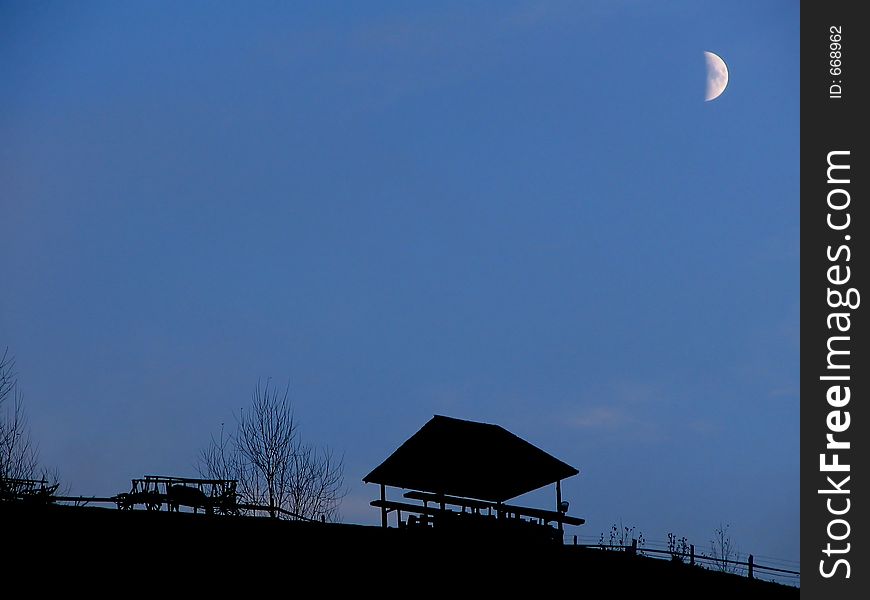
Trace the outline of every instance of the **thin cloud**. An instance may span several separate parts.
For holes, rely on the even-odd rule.
[[[568,424],[576,428],[583,429],[617,429],[623,427],[632,421],[624,409],[602,406],[597,406],[589,409],[581,414],[568,419]]]

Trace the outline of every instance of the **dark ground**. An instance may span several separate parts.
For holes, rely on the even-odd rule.
[[[103,598],[103,589],[115,595],[183,595],[181,590],[199,590],[197,596],[219,592],[223,596],[244,591],[267,590],[279,596],[317,596],[404,597],[440,595],[489,597],[493,593],[574,596],[600,594],[610,598],[637,597],[737,597],[798,598],[799,589],[645,557],[566,546],[486,532],[384,529],[367,526],[276,521],[260,517],[234,517],[63,506],[35,506],[6,502],[0,504],[0,564],[6,581],[17,581],[32,591],[90,591]]]

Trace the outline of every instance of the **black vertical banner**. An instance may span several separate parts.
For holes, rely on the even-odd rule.
[[[801,475],[801,592],[804,597],[834,599],[865,598],[870,588],[870,532],[867,528],[868,475],[867,463],[870,415],[865,407],[870,389],[870,367],[865,350],[870,342],[864,301],[870,302],[867,273],[870,268],[867,239],[870,235],[870,213],[867,181],[870,176],[870,155],[867,151],[867,125],[870,104],[864,79],[870,78],[870,64],[865,57],[870,23],[857,14],[863,3],[842,1],[804,2],[801,8]]]

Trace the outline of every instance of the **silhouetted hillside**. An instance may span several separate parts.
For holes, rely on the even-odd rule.
[[[375,586],[387,597],[434,589],[459,591],[461,585],[487,591],[528,589],[564,594],[606,589],[616,597],[656,590],[678,597],[721,595],[797,598],[798,589],[651,558],[553,544],[513,536],[475,535],[454,531],[384,529],[368,526],[281,521],[254,517],[235,517],[64,506],[29,506],[18,503],[0,503],[3,551],[13,550],[3,562],[9,573],[40,573],[60,577],[66,586],[88,585],[89,577],[103,584],[106,579],[148,588],[149,582],[165,582],[170,575],[191,583],[255,586],[273,578],[329,576],[319,582],[327,589]]]

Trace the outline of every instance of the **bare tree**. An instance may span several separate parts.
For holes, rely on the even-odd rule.
[[[234,437],[226,433],[222,422],[219,438],[213,436],[209,445],[201,451],[198,463],[198,469],[201,475],[210,479],[229,480],[240,480],[240,473],[239,454],[236,450]],[[242,490],[242,495],[247,497],[246,493]]]
[[[319,516],[325,520],[332,521],[336,519],[339,504],[344,495],[343,485],[343,458],[337,458],[329,448],[318,449],[310,445],[300,443],[296,445],[293,457],[293,467],[290,473],[289,502],[290,511],[310,519]]]
[[[31,439],[21,395],[16,386],[12,390],[10,402],[1,409],[0,420],[0,479],[35,479],[39,471],[38,449]]]
[[[243,457],[252,468],[247,478],[254,481],[254,487],[269,508],[271,517],[277,515],[276,508],[283,508],[287,503],[294,464],[294,455],[297,432],[297,425],[288,399],[289,387],[282,391],[271,387],[268,379],[263,387],[258,383],[253,396],[251,410],[246,413],[242,411],[239,420],[237,443]]]
[[[714,539],[710,541],[711,547],[711,557],[713,561],[714,568],[720,571],[733,573],[737,571],[737,565],[732,564],[730,561],[736,561],[738,556],[738,552],[728,531],[730,523],[720,523],[719,527],[714,530]]]
[[[11,392],[15,382],[14,363],[14,358],[9,356],[8,352],[8,348],[5,348],[2,357],[0,360],[0,406],[2,406],[3,402]]]
[[[30,435],[21,393],[14,370],[14,358],[10,357],[7,348],[0,359],[0,480],[19,479],[35,479],[39,472],[38,450]]]
[[[289,398],[289,386],[283,390],[274,388],[268,379],[263,386],[259,381],[253,393],[250,411],[242,410],[236,418],[236,432],[229,435],[222,425],[219,437],[212,437],[210,445],[199,454],[199,471],[205,477],[219,479],[238,479],[238,491],[241,503],[264,506],[273,517],[289,514],[302,518],[332,520],[337,517],[338,506],[345,493],[343,487],[343,460],[336,457],[328,448],[321,450],[302,442]]]

